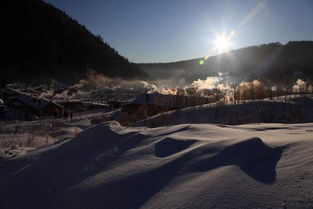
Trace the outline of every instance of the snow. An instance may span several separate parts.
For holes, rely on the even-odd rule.
[[[235,125],[193,124],[184,124],[164,126],[155,128],[139,127],[124,127],[114,121],[109,121],[92,126],[82,131],[74,139],[68,139],[30,151],[26,155],[13,158],[0,162],[0,208],[68,208],[108,208],[112,209],[145,208],[187,208],[313,208],[313,137],[313,123],[302,123],[292,124],[270,123]]]
[[[32,150],[42,146],[66,139],[73,138],[84,129],[88,128],[91,124],[95,124],[111,120],[118,118],[121,112],[120,109],[108,112],[108,108],[101,109],[77,113],[75,113],[73,119],[53,118],[47,118],[34,121],[4,121],[0,123],[0,159],[8,159],[17,156],[23,155]],[[10,148],[13,146],[17,146],[18,148],[13,150]]]

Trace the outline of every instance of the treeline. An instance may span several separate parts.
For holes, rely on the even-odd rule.
[[[223,84],[215,86],[217,87],[207,89],[205,88],[201,89],[193,87],[189,87],[169,89],[158,89],[158,93],[162,94],[166,94],[177,95],[177,99],[179,96],[202,97],[208,98],[209,103],[215,102],[219,102],[223,103],[227,102],[236,104],[237,103],[244,103],[248,100],[253,100],[272,99],[276,97],[281,97],[282,95],[284,100],[288,100],[290,96],[295,95],[313,95],[313,84],[309,82],[305,81],[301,79],[297,79],[292,85],[269,85],[259,80],[247,81],[242,82],[237,85],[225,85]]]
[[[177,79],[178,76],[187,80],[188,83],[198,79],[206,79],[206,77],[217,76],[219,72],[226,74],[235,80],[239,83],[244,80],[252,80],[257,79],[269,84],[278,82],[282,85],[290,85],[295,79],[300,78],[308,80],[313,80],[313,41],[293,41],[283,45],[280,43],[273,43],[256,46],[247,47],[235,50],[221,55],[209,57],[170,63],[140,64],[140,68],[148,74],[151,79]]]
[[[222,91],[218,92],[223,96],[224,101],[236,103],[240,102],[244,102],[247,100],[256,100],[268,98],[270,99],[275,97],[284,96],[283,100],[288,100],[289,96],[297,94],[303,95],[306,94],[313,94],[313,86],[307,82],[302,80],[303,79],[298,79],[294,85],[290,86],[281,86],[279,85],[269,86],[258,80],[256,80],[249,82],[241,82],[238,86],[231,88],[226,91]]]
[[[125,79],[131,79],[138,78],[142,79],[147,78],[146,74],[139,70],[138,66],[119,55],[117,51],[104,42],[100,36],[95,36],[85,28],[62,11],[40,0],[5,0],[1,2],[0,19],[2,30],[0,34],[0,74],[1,72],[0,82],[4,83],[11,82],[36,82],[49,79],[54,79],[66,82],[75,82],[85,76],[87,69],[91,69],[110,77],[121,77]]]

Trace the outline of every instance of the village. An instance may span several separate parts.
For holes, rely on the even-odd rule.
[[[160,113],[213,102],[218,97],[185,96],[187,95],[166,95],[155,92],[150,93],[146,92],[134,94],[115,95],[101,94],[91,94],[91,98],[79,99],[80,98],[63,99],[59,97],[52,98],[51,96],[43,97],[41,92],[30,91],[23,89],[15,89],[7,87],[1,90],[0,99],[0,158],[5,155],[5,158],[15,156],[41,146],[74,137],[83,130],[93,125],[112,120],[118,121],[121,125],[130,125],[139,120],[145,119],[154,115]]]
[[[291,95],[311,95],[313,91],[312,85],[308,84],[299,78],[294,85],[288,88],[276,86],[268,86],[259,81],[255,80],[250,82],[241,82],[237,87],[204,89],[190,88],[180,88],[168,89],[160,91],[153,91],[149,90],[128,92],[123,94],[114,92],[105,92],[100,90],[96,91],[92,90],[90,93],[86,92],[79,94],[75,97],[69,97],[63,93],[58,96],[58,90],[49,95],[38,91],[23,89],[17,89],[9,87],[3,88],[0,92],[0,121],[30,121],[46,119],[66,119],[81,118],[86,113],[91,112],[109,112],[119,110],[119,118],[114,118],[124,125],[127,125],[146,118],[165,112],[191,107],[207,104],[218,103],[218,105],[244,103],[250,100],[258,100],[280,98],[287,101]],[[68,93],[70,91],[63,91]]]
[[[99,97],[95,98],[94,101],[87,100],[87,101],[77,99],[67,100],[69,99],[64,100],[41,97],[39,97],[33,94],[10,88],[6,88],[1,91],[0,98],[0,119],[4,121],[16,120],[27,121],[45,119],[73,118],[73,115],[77,116],[87,111],[97,110],[97,109],[109,111],[115,110],[121,108],[121,112],[134,115],[138,119],[142,119],[159,113],[182,108],[216,102],[211,98],[196,96],[174,95],[164,95],[156,92],[154,93],[143,93],[126,100],[124,99],[119,99],[111,100],[107,98],[99,101]]]

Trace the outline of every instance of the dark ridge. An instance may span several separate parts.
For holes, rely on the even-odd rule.
[[[166,63],[139,64],[140,69],[147,73],[151,79],[171,79],[179,77],[185,78],[189,82],[193,81],[199,78],[204,79],[209,76],[217,76],[219,72],[228,73],[228,75],[236,78],[240,81],[245,80],[259,79],[266,82],[279,82],[283,84],[289,84],[294,83],[295,79],[300,78],[309,80],[313,78],[313,41],[293,41],[283,45],[280,43],[272,43],[256,46],[252,46],[234,50],[228,53],[210,57],[200,66],[199,61],[204,58],[195,59],[176,62]]]
[[[139,70],[138,66],[119,55],[117,51],[104,42],[101,36],[96,36],[89,31],[82,25],[70,17],[64,12],[47,3],[40,0],[6,0],[1,2],[0,14],[0,18],[2,29],[0,40],[1,47],[0,52],[0,71],[1,75],[0,82],[5,83],[14,82],[42,83],[48,80],[53,79],[69,83],[78,81],[85,76],[88,69],[94,70],[109,77],[120,77],[124,79],[146,79],[147,75]]]

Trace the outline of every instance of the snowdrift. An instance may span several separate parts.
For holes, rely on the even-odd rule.
[[[227,104],[223,105],[211,104],[204,105],[177,110],[159,114],[155,116],[137,122],[132,125],[137,126],[157,127],[167,125],[172,125],[186,123],[203,123],[226,124],[236,124],[259,123],[296,123],[313,122],[313,97],[295,97],[287,102],[280,100],[263,100],[259,101],[255,100],[244,103],[236,104]]]
[[[22,208],[40,209],[45,208],[69,209],[80,208],[100,209],[157,208],[282,208],[312,208],[313,204],[313,163],[312,149],[313,151],[312,124],[299,124],[293,125],[271,124],[230,126],[222,125],[186,124],[154,128],[136,127],[126,128],[115,122],[107,122],[89,128],[79,134],[74,139],[64,140],[54,144],[37,149],[23,156],[0,162],[0,209]]]

